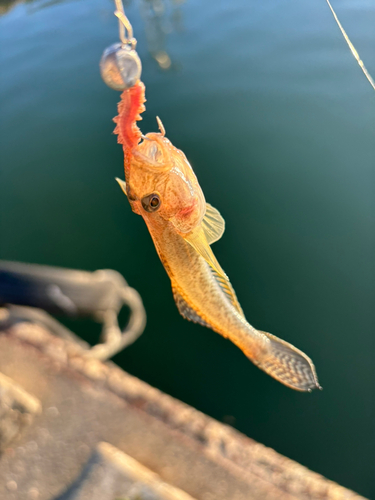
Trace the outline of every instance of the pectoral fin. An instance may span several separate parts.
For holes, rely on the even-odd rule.
[[[219,240],[222,236],[224,232],[225,228],[225,222],[219,211],[210,204],[206,203],[206,212],[204,217],[202,221],[202,227],[209,245]]]
[[[121,179],[116,177],[115,179],[118,183],[122,190],[125,195],[127,196],[126,183],[125,181]]]
[[[186,236],[183,236],[186,242],[187,241],[211,267],[213,269],[221,276],[226,279],[228,279],[225,273],[221,267],[211,249],[204,231],[201,224]]]

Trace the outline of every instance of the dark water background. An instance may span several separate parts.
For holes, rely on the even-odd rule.
[[[113,3],[108,0],[38,1],[15,5],[0,18],[1,48],[1,237],[0,258],[85,269],[112,268],[121,272],[143,297],[149,320],[143,337],[114,360],[127,371],[218,419],[231,422],[242,432],[365,496],[375,496],[375,453],[374,286],[375,94],[353,59],[324,1],[242,0],[167,2],[132,1],[126,8],[137,36],[148,100],[142,131],[156,130],[155,114],[160,116],[173,143],[185,152],[196,172],[208,201],[220,210],[227,222],[226,234],[213,248],[231,279],[247,317],[254,326],[273,333],[298,346],[314,360],[324,391],[305,395],[285,388],[255,368],[236,347],[211,331],[181,319],[173,302],[170,286],[142,219],[134,214],[113,178],[122,174],[122,152],[111,132],[119,94],[107,88],[100,79],[98,62],[104,48],[118,39]],[[371,73],[375,74],[375,4],[373,0],[347,0],[335,3],[338,14]],[[152,56],[160,58],[160,51],[167,51],[172,62],[169,71],[162,70]],[[75,331],[89,338],[91,326],[75,324]]]

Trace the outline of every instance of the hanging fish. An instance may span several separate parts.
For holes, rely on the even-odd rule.
[[[118,136],[118,142],[123,145],[125,160],[125,182],[117,179],[134,212],[142,216],[152,237],[157,252],[171,281],[173,296],[180,313],[184,318],[210,328],[235,343],[254,364],[285,385],[300,391],[310,391],[315,388],[320,388],[313,363],[305,354],[290,344],[268,333],[257,330],[248,323],[229,280],[212,251],[211,245],[223,236],[225,223],[218,210],[205,201],[204,195],[190,164],[182,151],[174,147],[165,136],[165,131],[161,121],[157,118],[160,132],[142,135],[136,123],[145,109],[145,88],[140,80],[122,93],[118,109],[115,132]]]

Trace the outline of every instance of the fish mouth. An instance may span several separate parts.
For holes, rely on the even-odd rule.
[[[169,171],[172,167],[170,152],[168,148],[170,145],[170,141],[158,133],[148,133],[144,138],[144,139],[132,152],[132,154],[136,160],[140,163],[139,167],[143,169],[150,170],[154,172],[156,169],[160,172],[165,171]]]

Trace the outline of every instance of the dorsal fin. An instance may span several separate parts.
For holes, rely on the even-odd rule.
[[[222,236],[224,232],[225,228],[225,222],[218,210],[208,203],[206,203],[206,210],[205,215],[202,221],[202,227],[205,233],[207,241],[209,245],[219,240]]]
[[[224,293],[226,297],[232,305],[243,318],[246,318],[236,296],[236,294],[228,278],[226,278],[220,274],[216,272],[212,267],[211,271],[213,275],[221,289]]]
[[[118,105],[118,115],[114,119],[116,126],[113,132],[118,135],[118,143],[122,144],[125,148],[132,149],[138,144],[141,138],[141,132],[136,123],[138,121],[142,119],[140,114],[145,111],[144,101],[146,101],[145,96],[145,86],[140,80],[132,87],[124,91],[121,95],[121,100]]]
[[[210,327],[210,325],[202,318],[199,315],[185,300],[181,295],[176,287],[172,286],[172,290],[175,302],[180,313],[184,318],[196,323],[198,323],[206,327]]]

